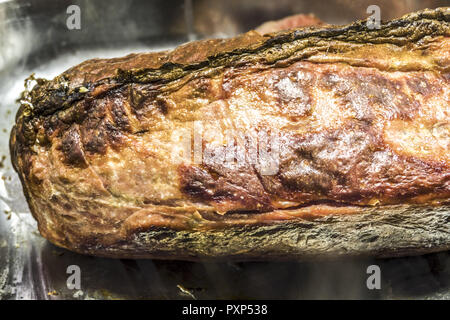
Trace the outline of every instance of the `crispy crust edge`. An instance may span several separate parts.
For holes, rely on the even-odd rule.
[[[125,258],[140,259],[144,258],[185,260],[192,261],[223,260],[246,261],[269,260],[301,260],[322,259],[354,256],[355,257],[367,256],[381,258],[414,255],[450,250],[450,202],[436,207],[421,205],[399,205],[382,208],[366,208],[364,213],[351,215],[332,215],[312,220],[298,219],[287,222],[280,222],[264,225],[236,226],[215,230],[189,231],[179,231],[166,228],[153,228],[145,230],[135,230],[119,243],[104,245],[95,239],[84,239],[82,243],[76,246],[67,246],[57,243],[53,243],[82,254],[114,258]],[[52,242],[51,234],[46,236]]]

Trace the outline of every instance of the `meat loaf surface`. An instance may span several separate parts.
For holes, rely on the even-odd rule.
[[[258,259],[297,259],[345,255],[397,256],[450,249],[450,8],[440,8],[410,14],[372,29],[363,21],[344,26],[316,26],[263,35],[252,31],[235,38],[195,41],[166,52],[133,54],[121,58],[88,60],[66,71],[52,80],[36,79],[32,90],[24,92],[11,135],[10,145],[13,164],[20,177],[28,203],[42,235],[56,245],[85,254],[120,258],[209,259],[253,260]]]

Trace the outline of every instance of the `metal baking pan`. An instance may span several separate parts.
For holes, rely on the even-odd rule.
[[[402,298],[425,299],[450,299],[450,251],[425,256],[388,259],[347,259],[299,262],[199,263],[176,261],[130,260],[105,259],[79,255],[53,246],[39,235],[24,198],[20,183],[10,163],[8,147],[9,134],[18,107],[15,101],[23,89],[24,79],[34,72],[39,76],[49,78],[88,58],[121,56],[131,52],[168,49],[187,41],[203,38],[232,36],[255,27],[263,22],[298,13],[312,13],[328,23],[341,24],[368,17],[367,8],[371,5],[379,6],[382,20],[391,19],[412,11],[449,5],[449,1],[418,0],[378,1],[317,0],[313,1],[286,0],[264,1],[155,0],[151,1],[93,0],[23,0],[0,0],[0,248],[0,299],[324,299],[395,299]],[[369,289],[367,285],[368,269],[372,265],[378,266],[381,273],[380,289]],[[67,267],[77,265],[81,272],[81,288],[69,289]],[[76,5],[80,10],[79,30],[69,19],[74,12],[70,5]]]

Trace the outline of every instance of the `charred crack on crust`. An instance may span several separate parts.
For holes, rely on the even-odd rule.
[[[200,72],[208,67],[212,69],[235,65],[251,60],[258,61],[262,60],[269,64],[288,58],[295,52],[316,46],[320,41],[330,38],[340,41],[351,43],[369,43],[378,44],[389,43],[399,45],[419,41],[423,38],[430,35],[446,35],[450,33],[449,26],[445,24],[450,21],[450,10],[446,8],[439,8],[434,10],[426,9],[422,11],[406,15],[396,20],[390,21],[381,25],[380,29],[368,30],[365,19],[346,26],[338,26],[315,28],[304,28],[289,32],[281,32],[273,35],[269,38],[261,36],[261,39],[256,47],[238,48],[210,56],[204,61],[188,64],[165,62],[157,69],[148,69],[128,70],[118,69],[116,77],[102,79],[93,83],[86,83],[71,89],[67,86],[70,81],[64,74],[51,81],[40,78],[38,84],[29,92],[25,91],[23,102],[25,106],[19,113],[24,114],[28,113],[32,116],[48,116],[71,105],[76,101],[83,99],[86,95],[90,96],[96,88],[102,85],[124,85],[132,83],[157,83],[164,84],[179,79],[192,72]],[[305,40],[299,48],[283,48],[283,45]]]

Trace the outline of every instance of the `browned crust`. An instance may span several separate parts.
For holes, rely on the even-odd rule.
[[[259,33],[264,34],[271,33],[303,27],[307,27],[324,25],[325,23],[312,14],[304,15],[306,14],[299,14],[295,15],[289,16],[279,20],[266,22],[254,29]]]
[[[450,241],[448,225],[450,188],[448,103],[449,95],[449,9],[441,8],[419,12],[385,24],[378,30],[367,30],[364,21],[342,27],[307,28],[263,36],[253,31],[233,39],[192,42],[169,52],[130,55],[122,58],[88,60],[50,81],[40,79],[31,92],[26,92],[11,135],[11,152],[14,167],[19,173],[29,205],[43,235],[56,244],[78,252],[116,257],[171,257],[185,259],[223,257],[246,259],[312,256],[324,254],[353,254],[398,255],[448,249]],[[233,130],[235,137],[240,130],[256,134],[267,128],[279,131],[280,144],[279,171],[265,176],[256,165],[248,163],[232,168],[213,161],[200,164],[176,163],[170,158],[174,146],[171,134],[185,129],[192,130],[188,123],[201,120],[212,131]],[[381,240],[368,246],[354,226],[367,218],[367,228]],[[311,233],[302,227],[306,224],[321,241],[309,248],[308,242],[293,242],[292,237]],[[218,153],[217,136],[203,141],[202,152]],[[423,215],[422,229],[412,220]],[[337,250],[333,237],[345,243]],[[416,238],[426,242],[420,246]],[[337,223],[327,224],[329,218]]]

